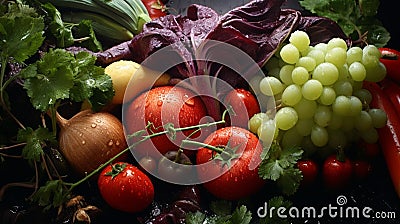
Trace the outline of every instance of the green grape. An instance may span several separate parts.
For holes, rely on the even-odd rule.
[[[350,112],[350,116],[359,116],[359,115],[361,112],[363,108],[361,107],[363,107],[362,103],[358,97],[354,96],[349,96],[349,98],[351,105]]]
[[[332,113],[331,120],[329,124],[329,129],[336,130],[336,129],[340,129],[342,126],[343,121],[343,117],[335,113]]]
[[[294,129],[296,129],[298,133],[302,136],[307,136],[311,134],[312,127],[313,127],[315,123],[314,123],[313,119],[299,119],[297,123],[296,124]]]
[[[355,91],[354,91],[353,95],[359,98],[362,103],[366,105],[369,105],[371,103],[372,99],[372,94],[366,89],[360,89]]]
[[[349,98],[349,97],[341,95],[339,97],[338,95],[332,105],[333,112],[339,115],[344,116],[349,116],[350,113],[351,115],[351,102]]]
[[[263,122],[267,120],[268,120],[268,116],[264,113],[260,112],[262,113],[257,113],[252,116],[249,120],[248,125],[250,131],[256,134],[258,129]]]
[[[321,50],[325,55],[328,50],[327,47],[327,43],[324,43],[320,42],[322,43],[318,43],[314,46],[314,50],[315,49]]]
[[[339,77],[338,76],[338,81],[342,80],[343,81],[352,81],[352,79],[349,73],[348,69],[348,65],[346,64],[340,67],[338,67]]]
[[[316,48],[312,49],[312,50],[308,52],[307,56],[313,58],[315,60],[316,64],[317,65],[318,65],[324,62],[325,60],[325,52],[320,49],[317,49]]]
[[[366,70],[363,64],[359,62],[353,62],[349,67],[348,69],[349,73],[353,80],[358,81],[363,81],[366,77]]]
[[[363,88],[363,81],[354,81],[354,79],[352,83],[353,87],[353,94],[354,96],[354,92],[359,90]]]
[[[338,79],[339,75],[339,72],[337,68],[334,64],[328,62],[324,62],[316,66],[312,74],[312,78],[317,80],[323,85],[331,85],[335,83]]]
[[[330,105],[334,102],[336,98],[336,94],[335,90],[331,87],[327,86],[324,86],[320,98],[319,96],[318,102],[324,105]]]
[[[328,129],[328,133],[329,137],[328,144],[330,147],[336,149],[340,147],[344,148],[347,146],[348,142],[346,135],[342,130],[336,130]]]
[[[309,46],[308,48],[302,51],[300,51],[300,55],[303,56],[307,56],[309,52],[313,50],[315,48],[313,46]]]
[[[261,93],[265,94],[263,95],[271,96],[275,95],[283,91],[283,86],[281,82],[278,78],[270,76],[266,76],[268,77],[265,77],[261,80],[259,85]]]
[[[291,34],[289,38],[289,42],[295,46],[299,51],[303,51],[307,49],[309,47],[310,41],[308,34],[306,32],[298,30],[296,30]]]
[[[319,105],[316,110],[314,116],[314,121],[318,126],[323,127],[327,127],[331,120],[332,116],[332,112],[330,107],[329,106]]]
[[[369,65],[364,65],[366,69],[366,76],[365,80],[367,81],[374,82],[379,82],[383,80],[386,76],[386,68],[384,64],[380,62],[377,62],[379,63],[375,66]]]
[[[329,137],[328,133],[326,129],[317,125],[314,125],[313,127],[310,135],[312,143],[315,145],[319,147],[323,147],[324,146],[328,143]]]
[[[266,145],[270,145],[271,142],[277,138],[278,134],[278,129],[276,128],[276,124],[275,120],[271,119],[270,119],[263,122],[262,123],[259,127],[257,131],[257,134],[260,140]]]
[[[331,63],[336,66],[339,67],[343,66],[346,62],[347,58],[347,53],[345,49],[339,47],[335,47],[333,48],[328,50],[328,51],[325,56],[325,62],[327,62]]]
[[[329,40],[327,44],[327,49],[330,50],[337,47],[341,48],[347,51],[347,43],[341,38],[333,38]]]
[[[310,72],[314,70],[316,66],[316,61],[313,57],[307,56],[303,56],[302,58],[301,56],[296,64],[296,66],[300,67],[304,67],[308,72]]]
[[[315,112],[317,107],[317,102],[312,100],[308,100],[303,98],[293,107],[297,112],[299,119],[309,119],[313,118]]]
[[[348,65],[349,65],[355,62],[361,62],[363,54],[363,52],[362,48],[358,47],[351,47],[347,52],[347,57],[346,61]]]
[[[368,55],[378,58],[378,59],[381,58],[381,54],[378,48],[374,45],[368,44],[370,45],[365,46],[363,49],[363,55]]]
[[[361,133],[360,135],[361,137],[365,142],[373,144],[374,143],[378,142],[379,135],[376,129],[375,128],[371,128],[366,131],[362,132]]]
[[[293,127],[294,127],[298,120],[298,116],[296,111],[294,108],[290,107],[284,107],[280,109],[276,112],[275,119],[277,128],[281,129],[282,130],[287,130]]]
[[[280,55],[283,61],[289,64],[294,64],[299,60],[300,54],[298,49],[293,44],[289,43],[289,44],[284,45],[280,51]]]
[[[362,132],[365,131],[370,130],[368,129],[373,128],[372,119],[368,112],[366,111],[361,111],[360,115],[355,117],[354,124],[354,125],[357,130]]]
[[[251,79],[249,82],[250,87],[252,91],[255,95],[257,95],[261,93],[260,88],[260,84],[261,80],[266,76],[261,75],[257,75],[252,78]]]
[[[312,100],[317,100],[320,96],[322,94],[323,86],[319,81],[314,79],[310,79],[303,84],[302,89],[302,94],[305,99]]]
[[[294,84],[301,85],[305,83],[310,77],[310,76],[306,68],[302,67],[295,67],[292,72],[292,80]]]
[[[298,133],[296,129],[293,128],[288,130],[283,134],[281,142],[281,145],[283,149],[289,149],[287,148],[297,147],[301,145],[303,137]]]
[[[373,109],[369,109],[368,112],[371,117],[373,126],[375,128],[381,128],[385,126],[387,122],[387,115],[385,111],[381,109],[377,108],[371,108]]]
[[[281,81],[285,84],[288,85],[293,84],[292,75],[292,71],[294,70],[295,66],[293,65],[288,65],[288,64],[281,67],[279,76]]]
[[[286,87],[282,94],[282,98],[281,99],[284,105],[293,106],[299,102],[302,99],[301,88],[299,85],[293,84]]]
[[[353,94],[353,88],[352,84],[348,81],[340,80],[333,85],[333,89],[335,90],[337,96],[343,95],[344,96],[349,96]]]

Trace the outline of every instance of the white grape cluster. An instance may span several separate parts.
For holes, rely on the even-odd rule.
[[[252,82],[256,94],[262,99],[267,97],[274,99],[276,104],[276,113],[271,115],[266,110],[250,118],[249,125],[250,130],[258,135],[263,142],[278,138],[283,148],[296,146],[311,147],[346,147],[349,143],[361,138],[367,142],[372,143],[378,140],[377,128],[383,127],[386,123],[386,113],[381,109],[368,108],[373,95],[367,90],[362,88],[363,80],[375,82],[381,81],[386,76],[386,68],[379,60],[381,56],[379,49],[375,46],[369,45],[363,48],[357,47],[348,47],[345,41],[340,38],[333,38],[327,43],[321,43],[311,46],[309,36],[304,31],[294,31],[289,39],[265,65],[267,73],[265,77],[255,78]]]

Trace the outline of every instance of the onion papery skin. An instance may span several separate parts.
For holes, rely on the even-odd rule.
[[[61,152],[72,168],[74,172],[78,177],[82,177],[90,173],[128,147],[125,138],[121,121],[116,117],[110,113],[106,112],[93,112],[90,110],[83,110],[68,120],[67,120],[58,115],[57,120],[60,126],[59,139],[59,144]],[[127,156],[125,153],[115,161],[122,161],[126,160]]]

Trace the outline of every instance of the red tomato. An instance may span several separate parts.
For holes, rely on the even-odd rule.
[[[327,188],[333,190],[338,190],[343,189],[348,186],[349,183],[352,176],[352,164],[350,160],[346,158],[342,161],[339,160],[335,154],[330,156],[325,159],[322,170],[324,183]]]
[[[388,48],[379,48],[380,51],[382,55],[380,61],[385,65],[387,73],[387,77],[391,78],[392,79],[398,83],[400,83],[400,52],[394,49]]]
[[[157,0],[142,0],[142,1],[146,8],[148,12],[151,19],[154,19],[167,15],[167,11],[168,9],[163,1]]]
[[[372,171],[372,166],[370,162],[366,160],[359,159],[357,160],[352,161],[353,172],[353,176],[358,180],[364,180],[369,176]]]
[[[228,125],[236,126],[248,129],[248,122],[251,117],[255,114],[260,112],[260,107],[258,102],[256,98],[250,91],[243,89],[235,89],[230,91],[225,98],[224,102],[226,106],[231,105],[235,114],[231,116],[228,122]]]
[[[215,196],[222,199],[231,200],[237,200],[252,195],[261,189],[264,185],[265,181],[259,177],[258,168],[261,158],[262,146],[258,139],[254,134],[247,130],[239,127],[232,126],[219,129],[212,133],[204,142],[209,145],[219,147],[225,147],[224,152],[233,151],[235,155],[239,156],[238,158],[229,156],[225,153],[217,153],[208,148],[200,148],[196,157],[198,176],[201,181],[205,182],[204,187]],[[231,159],[229,163],[227,162],[229,158]]]
[[[303,178],[301,182],[301,185],[305,187],[308,187],[315,183],[318,175],[319,169],[318,165],[314,160],[308,159],[303,159],[305,160],[300,160],[297,162],[297,166],[300,171],[302,172]]]
[[[173,128],[194,126],[199,124],[201,119],[207,115],[206,108],[200,97],[195,95],[195,93],[185,88],[174,86],[160,86],[143,93],[133,100],[130,104],[126,106],[126,110],[124,120],[126,131],[130,134],[146,129],[146,127],[150,122],[151,124],[147,130],[147,134],[157,133],[163,131],[166,124],[171,123],[175,126]],[[200,141],[204,140],[209,134],[205,129],[195,134],[191,135],[196,129],[180,132],[176,132],[175,139],[171,138],[165,134],[151,138],[151,141],[145,141],[134,148],[134,153],[139,153],[140,157],[146,155],[155,156],[156,161],[161,155],[156,154],[157,150],[163,155],[169,151],[176,150],[180,147],[181,141],[189,136],[192,138],[196,138]],[[137,142],[140,138],[127,138],[129,145]],[[184,150],[187,155],[194,155],[194,150]]]
[[[98,178],[98,186],[101,196],[110,207],[123,212],[133,213],[142,211],[150,205],[154,198],[154,188],[152,182],[148,176],[136,167],[128,163],[119,162],[114,164],[110,165],[103,169]]]

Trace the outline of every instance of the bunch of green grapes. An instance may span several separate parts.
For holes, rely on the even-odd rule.
[[[294,31],[289,38],[289,42],[283,45],[264,67],[268,74],[264,77],[256,78],[250,82],[259,98],[272,98],[276,104],[276,114],[267,111],[254,115],[249,122],[249,127],[251,131],[257,134],[262,141],[278,140],[283,148],[296,146],[313,147],[346,147],[349,143],[361,139],[372,144],[378,140],[378,134],[376,129],[385,126],[387,118],[383,110],[368,107],[372,97],[371,93],[363,87],[363,80],[375,82],[381,81],[386,76],[386,68],[380,61],[381,54],[377,47],[370,45],[363,48],[357,47],[348,47],[345,41],[339,38],[333,38],[327,43],[321,43],[311,46],[309,36],[304,31]]]

